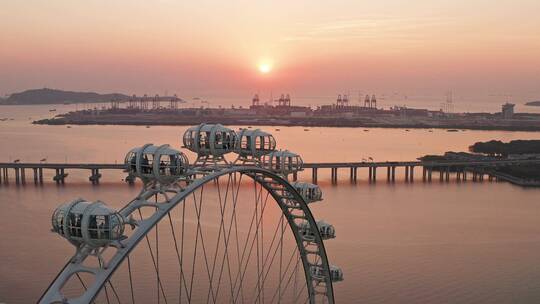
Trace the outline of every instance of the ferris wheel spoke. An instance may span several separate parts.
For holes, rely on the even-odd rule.
[[[285,269],[278,279],[279,281],[283,281],[284,280],[294,258],[296,254],[296,250],[293,250],[293,251]],[[276,290],[273,295],[270,302],[274,303],[273,302],[275,298],[278,294],[278,292],[281,292],[281,296],[285,293],[289,284],[293,274],[294,274],[294,271],[292,271],[286,284],[284,288]],[[278,298],[278,302],[281,302],[281,299]],[[298,258],[297,262],[297,264],[299,260]]]
[[[182,283],[183,281],[183,286],[187,294],[187,286],[185,282],[186,282],[184,275],[182,264],[182,258],[179,251],[178,246],[178,242],[177,242],[175,230],[173,225],[171,216],[169,211],[168,216],[170,225],[173,238],[178,261],[180,270],[179,295],[179,301],[181,301]]]
[[[161,292],[163,296],[166,303],[168,303],[163,287],[156,263],[156,261],[151,246],[150,241],[148,237],[148,234],[146,234],[145,237],[147,245],[152,261],[154,268],[155,273],[156,271],[157,282],[158,288],[157,293]],[[141,221],[143,219],[141,209],[140,211],[140,207],[138,210]]]
[[[227,232],[227,228],[225,228],[224,219],[224,210],[221,214],[221,222],[223,226],[223,234],[224,250],[223,257],[221,260],[221,265],[219,273],[218,282],[216,293],[216,298],[219,294],[219,291],[221,283],[222,275],[225,264],[226,259],[228,272],[229,281],[232,281],[231,271],[230,267],[229,250],[229,244],[230,236],[232,229],[232,214],[231,216],[231,220],[229,224],[228,233]],[[230,174],[228,177],[227,185],[225,193],[224,205],[226,206],[229,195],[229,189],[231,185],[232,177]],[[233,201],[233,207],[232,213],[235,214],[236,210],[236,206]],[[232,288],[231,291],[231,299],[233,295]],[[234,185],[231,186],[234,188]],[[230,190],[233,192],[233,189]]]
[[[300,291],[299,290],[298,295],[295,296],[294,299],[293,303],[299,303],[300,296],[301,296],[303,292],[306,288],[306,285],[304,285]],[[309,296],[307,296],[305,300],[301,301],[301,303],[307,303],[309,300]]]
[[[224,220],[224,210],[226,207],[226,200],[228,188],[227,185],[225,196],[225,201],[223,201],[221,194],[221,190],[220,186],[219,177],[214,180],[217,188],[219,206],[220,208],[220,225],[214,253],[213,257],[212,268],[210,276],[210,281],[213,282],[214,280],[215,267],[216,265],[218,254],[220,248],[222,231],[225,235]],[[215,294],[211,294],[214,300],[218,295],[219,289],[218,287]],[[206,303],[209,303],[210,293],[210,289],[207,294],[207,298]]]
[[[195,202],[195,209],[197,216],[197,232],[200,234],[201,244],[202,249],[207,273],[209,282],[209,289],[212,293],[213,304],[214,302],[215,304],[216,300],[214,296],[212,282],[208,261],[204,239],[201,227],[200,221],[202,210],[202,200],[203,196],[204,184],[201,188],[201,194],[199,200],[199,207]]]
[[[241,269],[240,254],[240,248],[238,232],[238,223],[236,215],[236,208],[238,200],[239,191],[243,175],[244,174],[240,174],[240,176],[238,179],[236,190],[236,194],[235,196],[233,192],[233,199],[234,199],[233,203],[235,207],[234,208],[233,216],[234,222],[235,232],[236,246],[237,258],[238,272],[239,274]],[[243,304],[244,302],[244,297],[243,290],[240,291],[240,295],[242,302]],[[230,280],[231,288],[234,294],[234,289],[232,279]],[[234,174],[234,178],[233,183],[234,186],[234,181],[236,181],[236,178],[237,174]],[[231,296],[235,304],[236,303],[235,296]],[[236,285],[236,278],[234,284]]]
[[[195,243],[193,257],[192,270],[190,282],[189,296],[188,299],[192,299],[193,285],[194,279],[195,269],[197,254],[198,245],[199,233],[198,234],[199,225],[197,225],[197,230],[195,238]],[[196,196],[194,191],[192,194],[195,206],[197,202]]]
[[[118,303],[121,304],[120,298],[119,297],[116,291],[116,290],[113,285],[111,280],[109,278],[108,282],[115,297]]]
[[[181,281],[183,277],[184,278],[183,283],[184,281],[184,286],[186,289],[186,297],[190,296],[187,290],[186,282],[185,278],[183,274],[183,261],[184,245],[185,225],[185,211],[186,205],[185,198],[182,203],[182,227],[181,242],[180,263],[180,268],[182,272],[182,274]],[[179,302],[181,302],[182,298],[182,290],[180,287],[179,296]],[[192,302],[190,298],[188,298],[188,302]],[[182,282],[180,282],[181,286]]]
[[[243,289],[243,282],[247,268],[249,264],[250,259],[256,239],[255,235],[251,243],[247,259],[247,261],[241,274],[239,274],[240,278],[240,285],[239,290]],[[270,193],[269,192],[264,203],[262,207],[261,215],[261,217],[264,212],[268,199]],[[238,296],[238,291],[235,297],[235,301]],[[260,219],[257,219],[257,223],[260,223]],[[258,231],[258,225],[257,225],[255,230]],[[249,239],[249,235],[248,234],[248,239],[246,243],[247,246],[247,244]]]
[[[75,272],[76,276],[81,284],[85,292],[87,291],[87,287],[86,285],[80,276],[79,273],[76,272],[76,274]],[[92,303],[95,303],[93,300]]]
[[[130,255],[128,255],[127,258],[128,266],[128,270],[130,286],[131,296],[132,304],[135,304],[135,299],[133,286],[132,273],[131,266]]]
[[[271,267],[273,264],[275,257],[277,254],[278,250],[280,250],[282,256],[282,243],[278,242],[273,252],[272,257],[270,260],[270,263],[267,268],[265,273],[265,267],[272,250],[273,244],[278,231],[279,231],[281,227],[282,232],[280,237],[282,241],[283,234],[285,230],[283,230],[283,221],[284,217],[282,214],[282,216],[276,227],[275,233],[269,248],[268,249],[268,253],[266,257],[262,266],[262,270],[260,275],[262,279],[263,291],[264,289],[264,283],[265,283],[268,276],[268,275],[272,269]],[[279,270],[281,276],[281,263]],[[263,301],[264,303],[264,299],[263,297]],[[281,281],[278,282],[281,283]]]

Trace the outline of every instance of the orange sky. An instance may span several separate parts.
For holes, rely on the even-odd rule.
[[[540,0],[493,1],[465,0],[443,1],[433,0],[331,1],[172,1],[113,0],[77,1],[60,0],[40,1],[0,1],[0,95],[31,88],[47,87],[77,90],[112,91],[141,94],[152,94],[166,91],[184,94],[250,95],[254,92],[282,91],[307,96],[360,90],[375,92],[401,92],[405,94],[441,94],[450,89],[463,95],[502,94],[540,98]],[[257,67],[263,62],[272,62],[272,72],[261,74]]]

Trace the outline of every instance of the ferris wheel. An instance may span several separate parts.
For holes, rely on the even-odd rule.
[[[344,279],[340,268],[329,264],[323,241],[335,237],[335,228],[326,222],[315,220],[308,205],[323,199],[318,185],[288,181],[289,175],[302,169],[301,156],[289,151],[275,151],[275,140],[270,134],[257,130],[244,130],[238,133],[219,125],[202,125],[187,130],[183,139],[184,147],[197,153],[197,161],[191,166],[185,154],[166,145],[158,146],[149,144],[128,151],[125,161],[126,169],[130,174],[140,178],[144,185],[139,195],[117,211],[101,201],[90,202],[80,198],[58,207],[52,215],[53,231],[65,238],[76,247],[76,252],[52,282],[40,299],[41,303],[334,303],[333,283]],[[235,162],[228,162],[223,156],[234,151],[239,156]]]

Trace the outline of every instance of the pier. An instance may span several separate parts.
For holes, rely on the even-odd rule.
[[[370,183],[376,183],[379,179],[391,183],[396,182],[396,169],[403,171],[403,179],[407,184],[415,181],[416,171],[422,182],[430,183],[436,180],[440,182],[450,182],[452,175],[457,182],[473,181],[478,183],[486,178],[490,181],[502,180],[523,186],[540,186],[540,182],[521,179],[495,171],[498,167],[511,166],[519,166],[535,164],[540,164],[540,159],[532,159],[530,160],[503,160],[424,162],[418,161],[359,162],[327,163],[303,163],[304,172],[311,170],[311,181],[316,184],[322,171],[330,172],[330,179],[333,184],[337,183],[341,173],[354,183],[362,179],[362,175]],[[124,171],[127,167],[123,164],[61,163],[0,163],[0,184],[9,184],[11,180],[17,185],[25,185],[28,181],[28,177],[32,174],[34,184],[44,184],[44,170],[54,170],[52,181],[58,184],[64,184],[69,174],[67,170],[85,170],[89,172],[88,180],[93,184],[99,184],[103,170],[120,170]],[[124,180],[132,185],[136,179],[128,174]],[[293,174],[292,180],[297,180],[297,174]],[[378,177],[377,173],[382,171],[384,175]]]

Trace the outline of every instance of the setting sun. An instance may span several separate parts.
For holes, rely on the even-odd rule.
[[[265,74],[269,73],[272,69],[272,68],[271,64],[267,63],[263,63],[259,65],[258,68],[261,73]]]

